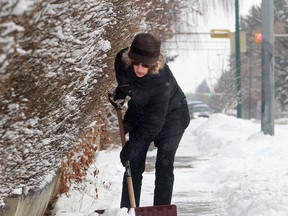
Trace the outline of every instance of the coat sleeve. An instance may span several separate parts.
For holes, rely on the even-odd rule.
[[[123,61],[122,59],[123,53],[129,48],[124,48],[126,49],[123,49],[116,55],[114,67],[115,68],[115,72],[117,83],[118,84],[114,92],[114,100],[120,99],[124,99],[127,96],[131,89],[130,82],[131,84],[131,77],[128,70],[124,67]]]

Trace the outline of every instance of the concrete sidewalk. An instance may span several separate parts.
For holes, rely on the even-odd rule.
[[[175,158],[174,168],[175,180],[174,187],[174,191],[172,202],[177,205],[177,214],[180,216],[228,216],[223,209],[223,204],[217,197],[214,191],[208,188],[205,190],[190,190],[188,186],[183,191],[183,186],[191,184],[192,175],[195,169],[193,169],[194,164],[199,163],[206,162],[195,157],[179,156]],[[155,156],[151,156],[147,158],[146,171],[143,178],[143,184],[146,189],[142,188],[142,197],[148,196],[153,200],[154,182],[150,182],[146,181],[148,175],[154,175],[154,170]],[[148,179],[152,179],[152,176],[149,176]]]

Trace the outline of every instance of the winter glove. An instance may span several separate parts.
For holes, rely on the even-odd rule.
[[[120,86],[118,85],[111,95],[112,95],[113,99],[113,100],[124,99],[125,99],[125,98],[129,93],[131,91],[131,87],[128,83],[127,85]]]
[[[115,108],[119,108],[121,109],[124,104],[125,100],[123,99],[119,99],[115,100],[115,90],[113,93],[109,92],[108,93],[108,97],[110,102]]]
[[[133,148],[131,148],[131,144],[128,140],[122,149],[120,153],[120,158],[121,162],[123,165],[124,166],[127,161],[131,161],[137,154]]]
[[[108,97],[109,97],[115,101],[119,98],[116,96],[116,89],[112,90],[111,89],[108,93]]]

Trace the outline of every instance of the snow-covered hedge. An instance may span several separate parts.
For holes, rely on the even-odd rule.
[[[107,91],[114,87],[115,81],[113,67],[115,54],[122,48],[129,45],[136,32],[145,31],[153,31],[163,37],[166,30],[172,26],[175,14],[169,13],[174,9],[179,7],[176,1],[157,1],[85,0],[81,1],[73,0],[52,0],[48,1],[22,0],[3,0],[0,4],[0,131],[1,172],[0,177],[0,209],[4,209],[3,198],[16,191],[24,194],[38,187],[46,174],[59,167],[64,156],[72,149],[81,142],[81,135],[85,134],[91,124],[101,126],[99,120],[113,118],[107,99]],[[105,142],[112,142],[109,138],[105,137]],[[100,130],[111,130],[110,124],[109,128],[103,128]]]

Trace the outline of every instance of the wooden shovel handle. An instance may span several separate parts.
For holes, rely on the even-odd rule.
[[[117,115],[119,128],[120,132],[121,141],[122,145],[123,148],[126,142],[125,134],[124,130],[124,126],[122,118],[122,114],[121,109],[117,108],[116,109]]]
[[[110,102],[114,107],[117,113],[118,122],[121,140],[122,146],[123,148],[126,142],[126,141],[124,128],[122,116],[122,106],[121,106],[113,100],[110,94],[108,92],[108,98]],[[126,160],[125,165],[128,189],[129,196],[130,202],[130,207],[132,208],[136,208],[135,196],[132,178],[130,164],[130,162]]]

